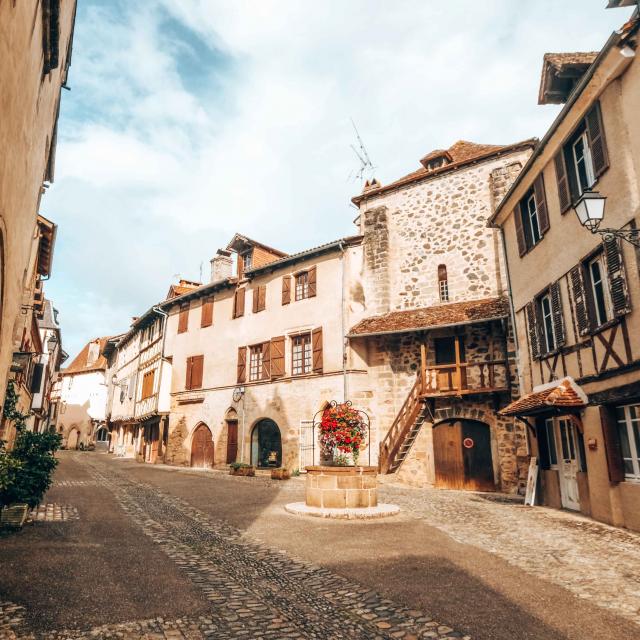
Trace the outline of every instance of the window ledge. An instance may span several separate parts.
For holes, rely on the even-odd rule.
[[[621,322],[621,317],[616,317],[591,330],[587,335],[594,336],[600,333],[605,330],[613,327]]]

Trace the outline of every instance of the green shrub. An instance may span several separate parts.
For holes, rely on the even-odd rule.
[[[237,470],[241,468],[247,468],[253,466],[251,465],[246,463],[238,462],[234,462],[229,465],[231,469],[236,470]]]

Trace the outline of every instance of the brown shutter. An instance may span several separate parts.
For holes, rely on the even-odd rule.
[[[617,422],[614,410],[601,404],[600,408],[600,416],[608,468],[609,478],[611,482],[620,482],[624,481],[625,477],[624,463],[619,435]]]
[[[570,271],[569,275],[576,318],[579,336],[588,334],[591,328],[585,292],[584,281],[581,265],[578,265]]]
[[[315,265],[309,269],[308,274],[308,297],[315,297],[317,289],[316,282],[317,284],[317,270]]]
[[[259,286],[258,288],[254,288],[252,291],[252,311],[254,314],[258,312],[259,308]]]
[[[556,342],[556,347],[562,347],[565,343],[565,335],[563,313],[562,304],[562,300],[559,280],[550,285],[549,292],[552,310],[552,317]]]
[[[204,300],[202,304],[201,315],[201,327],[210,327],[213,323],[213,298],[209,298]]]
[[[192,370],[193,358],[189,357],[186,362],[186,366],[185,389],[190,390],[191,388]]]
[[[240,317],[244,315],[245,305],[245,288],[240,288],[235,290],[234,305],[234,318]]]
[[[526,312],[528,331],[531,354],[534,359],[539,358],[540,354],[540,344],[538,332],[537,314],[536,311],[537,302],[535,301],[527,304],[525,308]]]
[[[178,328],[178,333],[182,333],[188,331],[189,308],[189,304],[181,305],[180,310]]]
[[[285,336],[280,336],[271,339],[270,355],[271,365],[271,379],[285,376]]]
[[[270,342],[265,342],[261,344],[262,350],[262,366],[261,379],[265,380],[270,378]]]
[[[315,373],[322,373],[323,369],[323,345],[322,328],[317,328],[312,330],[312,368]]]
[[[246,360],[247,356],[246,351],[246,347],[239,347],[238,350],[237,373],[237,383],[241,384],[245,382],[246,378]]]
[[[282,305],[290,304],[291,292],[291,275],[286,275],[288,276],[283,276],[282,283]]]
[[[608,154],[601,113],[599,102],[596,102],[586,116],[586,127],[593,164],[594,173],[596,178],[600,176],[609,166]]]
[[[522,220],[521,207],[519,203],[514,209],[513,212],[518,249],[520,257],[526,254],[527,251],[526,240],[522,224]]]
[[[536,179],[534,183],[534,189],[536,208],[538,216],[539,228],[541,235],[547,232],[549,228],[549,219],[545,192],[543,175],[541,174]]]
[[[627,314],[631,311],[630,299],[625,275],[624,266],[620,243],[619,239],[613,236],[605,236],[603,241],[605,258],[614,314],[617,317]]]
[[[266,285],[263,285],[258,288],[258,311],[266,310]]]
[[[191,383],[191,389],[198,389],[202,388],[203,376],[203,367],[204,355],[192,356]]]
[[[564,155],[562,150],[555,155],[554,161],[558,188],[558,193],[561,213],[565,213],[571,205],[571,199]]]

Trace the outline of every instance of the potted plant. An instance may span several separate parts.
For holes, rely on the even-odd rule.
[[[255,468],[251,465],[245,463],[239,462],[235,462],[230,464],[230,475],[242,476],[247,477],[251,477],[255,476]]]
[[[285,468],[275,468],[271,470],[271,478],[275,480],[285,480],[290,479],[291,475],[290,471]]]
[[[323,411],[320,426],[320,445],[323,464],[342,466],[357,465],[360,453],[365,443],[367,427],[361,411],[352,407],[350,402],[339,404],[334,401]]]

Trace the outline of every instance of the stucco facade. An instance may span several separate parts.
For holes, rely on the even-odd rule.
[[[573,207],[587,187],[607,197],[603,228],[631,228],[640,222],[640,127],[636,115],[640,107],[640,68],[634,42],[638,27],[637,17],[611,39],[566,100],[566,105],[546,135],[540,147],[494,216],[493,223],[503,229],[510,272],[518,338],[523,393],[539,392],[565,378],[571,378],[579,396],[572,407],[540,407],[534,394],[527,406],[516,405],[512,412],[529,421],[532,449],[542,463],[540,500],[552,506],[576,509],[605,522],[640,530],[640,472],[638,468],[640,441],[633,445],[632,415],[640,400],[640,311],[639,250],[627,242],[594,235],[580,225]],[[523,219],[520,207],[535,182],[542,180],[548,222],[540,240],[534,243],[518,233]],[[584,185],[576,177],[572,147],[585,129],[588,172]],[[553,291],[553,322],[546,326],[542,304],[549,291]],[[567,446],[566,431],[576,441],[576,451]],[[538,210],[543,197],[534,197]]]

